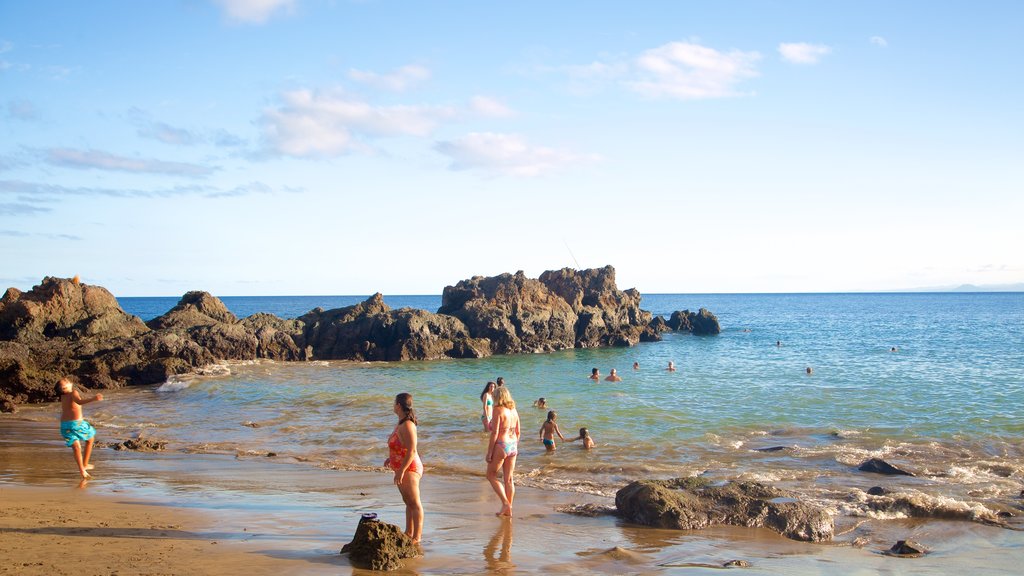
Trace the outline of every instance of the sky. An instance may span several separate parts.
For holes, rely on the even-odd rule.
[[[0,0],[0,288],[29,289],[46,276],[79,276],[120,296],[171,296],[202,289],[217,295],[434,294],[464,278],[522,270],[532,278],[549,269],[615,266],[619,287],[650,293],[863,291],[1024,282],[1024,2],[880,1],[394,2],[367,0],[203,0],[103,1]]]

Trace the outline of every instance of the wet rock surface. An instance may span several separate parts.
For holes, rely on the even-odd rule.
[[[857,469],[861,471],[888,475],[899,475],[914,476],[915,474],[877,458],[872,458],[863,462]]]
[[[341,549],[340,554],[348,554],[352,565],[358,568],[387,571],[398,569],[402,566],[401,560],[416,557],[419,553],[419,549],[405,533],[397,526],[363,516],[357,526],[353,540]]]
[[[109,447],[115,450],[121,451],[125,450],[138,451],[160,451],[164,450],[166,446],[166,442],[140,439],[129,439],[122,442],[110,444]]]
[[[670,480],[646,480],[633,482],[616,493],[616,507],[623,518],[636,523],[661,528],[684,529],[698,529],[721,524],[751,527],[766,527],[794,540],[817,542],[832,540],[834,525],[831,516],[824,510],[800,501],[787,492],[756,482],[733,481],[721,486],[708,486],[700,477]]]
[[[928,552],[926,548],[917,542],[910,540],[899,540],[889,549],[885,551],[887,555],[910,558],[915,558],[923,556]]]

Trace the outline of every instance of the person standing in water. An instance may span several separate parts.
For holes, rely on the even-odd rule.
[[[95,428],[83,418],[82,405],[103,400],[102,394],[98,394],[88,399],[83,399],[70,380],[66,377],[59,380],[55,388],[60,397],[61,405],[60,432],[65,441],[67,446],[73,448],[75,459],[82,479],[86,480],[92,477],[87,471],[94,468],[90,463],[91,453],[94,445],[96,432]],[[82,442],[85,443],[83,456]]]
[[[490,431],[490,425],[493,409],[493,394],[496,388],[495,382],[487,382],[480,396],[482,404],[482,415],[481,417],[484,431]]]
[[[515,491],[514,478],[513,474],[518,453],[518,441],[520,437],[520,421],[516,406],[507,387],[497,388],[490,436],[485,457],[487,464],[487,479],[502,503],[502,508],[495,516],[511,517]],[[502,470],[502,479],[498,478],[498,471]]]
[[[618,382],[622,381],[622,379],[617,373],[616,369],[612,368],[608,377],[605,378],[605,381]]]
[[[412,395],[406,392],[396,395],[393,410],[399,420],[388,440],[389,456],[388,465],[394,472],[394,482],[398,487],[406,507],[406,525],[405,534],[411,538],[414,544],[418,544],[422,536],[424,514],[420,498],[419,483],[424,469],[418,453],[417,428],[418,421],[414,411]]]
[[[539,431],[540,438],[547,451],[554,451],[556,447],[554,440],[554,436],[556,433],[562,441],[566,441],[556,423],[557,415],[555,411],[549,411],[546,420],[542,425]]]

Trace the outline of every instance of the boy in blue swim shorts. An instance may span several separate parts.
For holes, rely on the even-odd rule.
[[[95,439],[96,429],[83,418],[81,405],[103,400],[102,394],[98,394],[88,399],[83,399],[68,378],[63,378],[56,384],[56,390],[60,397],[62,410],[61,414],[60,431],[68,447],[72,447],[81,477],[86,480],[92,477],[87,471],[94,468],[89,462]],[[84,456],[82,444],[85,443]]]

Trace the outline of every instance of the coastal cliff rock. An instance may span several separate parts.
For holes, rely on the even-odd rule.
[[[101,287],[75,283],[71,280],[47,277],[29,292],[22,293],[10,288],[4,295],[0,309],[0,339],[28,343],[32,343],[54,338],[76,339],[90,337],[107,338],[130,337],[145,333],[148,329],[139,318],[123,312],[113,294]]]
[[[324,311],[318,308],[299,318],[305,328],[302,340],[310,346],[314,359],[344,359],[364,361],[391,361],[483,357],[491,355],[490,343],[486,339],[472,338],[465,325],[456,317],[407,308],[392,310],[384,303],[382,295],[378,293],[361,303],[343,308]]]
[[[751,527],[766,527],[794,540],[817,542],[832,540],[835,526],[830,515],[823,510],[799,501],[784,491],[756,482],[730,482],[722,486],[708,486],[700,479],[686,478],[671,480],[652,480],[634,481],[616,493],[616,506],[621,516],[635,523],[661,528],[682,529],[701,529],[709,526],[723,524]]]
[[[379,293],[356,305],[332,310],[315,309],[296,319],[282,319],[270,314],[257,314],[240,320],[217,298],[203,291],[188,291],[171,310],[145,323],[124,311],[109,290],[70,279],[48,277],[27,293],[10,287],[0,299],[0,410],[12,411],[17,403],[54,400],[53,384],[62,376],[71,376],[87,388],[117,388],[126,385],[164,383],[170,376],[188,373],[219,361],[265,359],[284,361],[322,360],[392,361],[487,357],[493,354],[546,352],[574,347],[631,346],[641,341],[657,341],[667,329],[717,334],[718,320],[703,308],[696,314],[685,311],[674,314],[668,322],[640,308],[641,296],[635,289],[617,290],[613,266],[579,271],[567,268],[544,272],[539,279],[529,279],[521,272],[490,277],[477,276],[445,288],[438,313],[406,308],[392,311]]]
[[[694,313],[687,310],[673,312],[670,318],[667,322],[667,326],[674,331],[688,331],[695,335],[715,335],[721,333],[721,328],[718,320],[716,316],[705,308],[700,308],[698,312]]]
[[[304,335],[305,322],[297,319],[286,320],[267,313],[257,313],[243,319],[240,323],[254,334],[257,342],[256,357],[280,361],[296,361],[313,359],[312,347],[306,347]]]
[[[574,347],[576,314],[568,303],[537,280],[527,278],[520,270],[515,274],[504,274],[493,277],[478,276],[444,288],[439,314],[453,316],[464,324],[472,337],[489,339],[492,352],[498,354],[532,352],[544,352]]]
[[[390,571],[400,568],[402,559],[417,557],[419,549],[406,534],[397,526],[364,516],[358,524],[352,541],[342,547],[340,554],[348,554],[353,566],[364,569]]]
[[[642,334],[652,320],[652,314],[640,308],[641,294],[635,289],[617,290],[614,267],[606,266],[602,268],[578,271],[568,268],[542,273],[539,279],[541,283],[568,303],[578,318],[575,329],[575,346],[581,348],[604,346],[632,346],[639,342]]]

